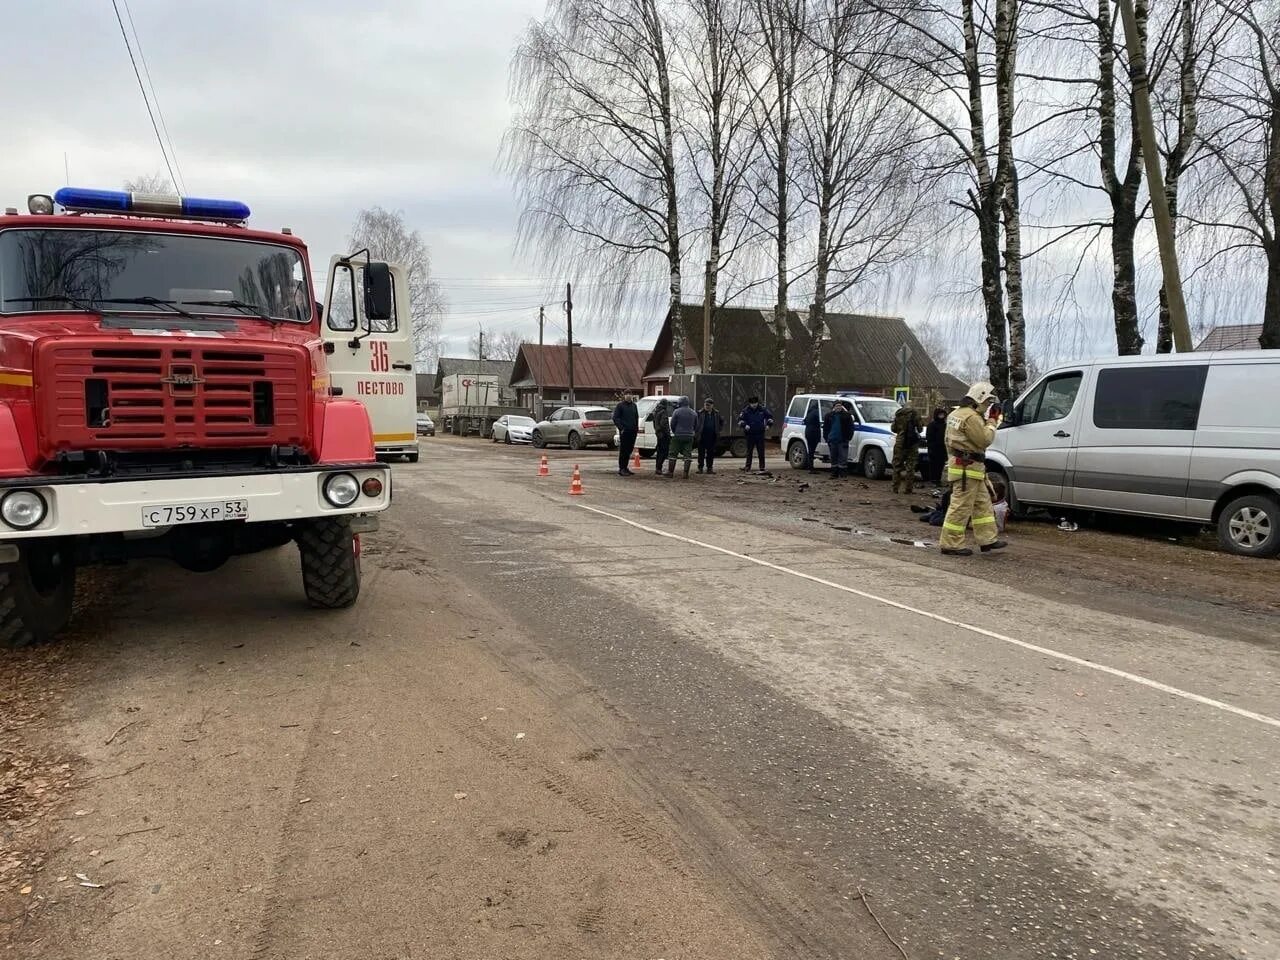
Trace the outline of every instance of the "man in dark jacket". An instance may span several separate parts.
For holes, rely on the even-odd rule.
[[[724,418],[715,408],[712,398],[706,398],[702,410],[698,412],[695,430],[698,449],[698,472],[714,473],[713,467],[720,436],[724,428]]]
[[[806,458],[806,468],[809,473],[816,473],[815,467],[816,449],[822,438],[822,431],[823,427],[818,400],[810,400],[803,421],[805,432]]]
[[[740,469],[748,472],[751,468],[753,453],[758,453],[760,472],[766,469],[764,448],[766,432],[773,424],[773,417],[767,407],[760,403],[758,396],[751,396],[739,416],[739,423],[743,428],[747,444],[746,464]]]
[[[660,400],[656,405],[652,414],[652,419],[656,439],[655,458],[655,475],[661,475],[663,463],[667,458],[671,435],[670,424],[670,415],[666,400]]]
[[[612,416],[612,421],[619,431],[618,471],[620,476],[633,476],[628,463],[634,449],[639,424],[638,411],[631,391],[625,391],[621,401],[615,406]]]
[[[669,477],[674,475],[674,469],[677,457],[683,459],[683,477],[687,479],[690,471],[697,419],[697,414],[692,410],[686,397],[681,397],[670,419],[672,438],[667,474]]]
[[[928,459],[929,481],[936,487],[941,485],[943,472],[947,457],[945,442],[946,418],[947,414],[945,408],[939,407],[934,409],[932,418],[926,428],[926,439]]]
[[[853,439],[855,426],[854,418],[842,401],[836,400],[823,421],[823,432],[828,445],[832,478],[838,478],[843,470],[848,474],[848,461],[850,444]]]

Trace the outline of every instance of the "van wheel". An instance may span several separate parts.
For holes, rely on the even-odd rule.
[[[987,473],[994,485],[997,480],[1004,485],[1006,501],[1009,507],[1009,515],[1020,517],[1024,514],[1018,501],[1013,486],[1006,473],[1003,469],[992,467],[987,467]],[[946,482],[944,471],[944,487]]]
[[[885,477],[887,468],[887,460],[884,453],[877,447],[871,447],[864,452],[861,464],[864,477],[869,480],[880,480]]]
[[[1232,500],[1223,510],[1218,521],[1219,541],[1224,550],[1239,555],[1255,557],[1269,557],[1280,553],[1280,502],[1264,495],[1249,495]]]
[[[656,452],[655,448],[640,448],[639,452],[642,459],[652,459]]]
[[[61,543],[30,540],[19,545],[20,554],[17,562],[0,566],[0,647],[18,648],[49,641],[66,626],[71,617],[75,586],[75,570],[72,558]]]
[[[407,462],[412,464],[414,463],[418,463],[419,461],[420,454],[416,452],[407,455],[406,458]]]
[[[312,520],[300,526],[297,537],[306,596],[312,606],[329,609],[349,607],[356,602],[360,592],[361,576],[358,542],[352,532],[349,518],[337,518]]]
[[[787,458],[790,465],[793,469],[799,470],[804,469],[807,458],[807,448],[804,442],[797,440],[792,442],[787,451]]]

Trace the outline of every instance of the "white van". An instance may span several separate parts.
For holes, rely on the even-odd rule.
[[[1257,350],[1094,359],[1059,367],[1042,376],[1006,410],[1006,418],[987,454],[988,469],[1006,476],[1011,506],[1028,504],[1159,517],[1216,526],[1223,549],[1248,556],[1272,556],[1280,551],[1280,351]]]
[[[850,448],[849,463],[860,465],[865,476],[873,480],[883,479],[892,460],[894,441],[891,425],[894,416],[901,405],[896,400],[848,393],[830,394],[796,394],[788,407],[781,437],[781,447],[789,463],[796,469],[803,469],[806,456],[804,417],[810,405],[817,404],[820,417],[825,418],[835,400],[839,400],[852,407],[855,423],[855,438]],[[826,442],[822,439],[817,448],[818,458],[825,462],[830,460]]]
[[[636,400],[639,423],[636,444],[642,458],[648,459],[653,457],[656,450],[657,440],[653,423],[653,414],[659,402],[666,401],[670,412],[674,410],[679,401],[684,398],[680,395],[646,395]]]

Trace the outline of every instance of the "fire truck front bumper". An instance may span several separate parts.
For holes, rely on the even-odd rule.
[[[391,503],[391,470],[386,464],[362,462],[242,473],[174,475],[143,478],[28,477],[0,479],[0,541],[33,537],[75,536],[140,531],[160,532],[174,526],[197,523],[238,522],[284,522],[334,516],[353,516],[353,524],[365,531],[377,527],[373,515],[386,509]]]

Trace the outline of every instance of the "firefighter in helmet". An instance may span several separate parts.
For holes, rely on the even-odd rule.
[[[996,518],[986,480],[985,451],[994,440],[1001,416],[992,384],[984,381],[973,384],[959,407],[947,417],[945,435],[947,454],[947,479],[951,487],[950,506],[944,519],[940,544],[943,555],[971,556],[973,551],[965,546],[966,527],[972,525],[974,536],[982,552],[1004,548],[1008,543],[998,538]]]

